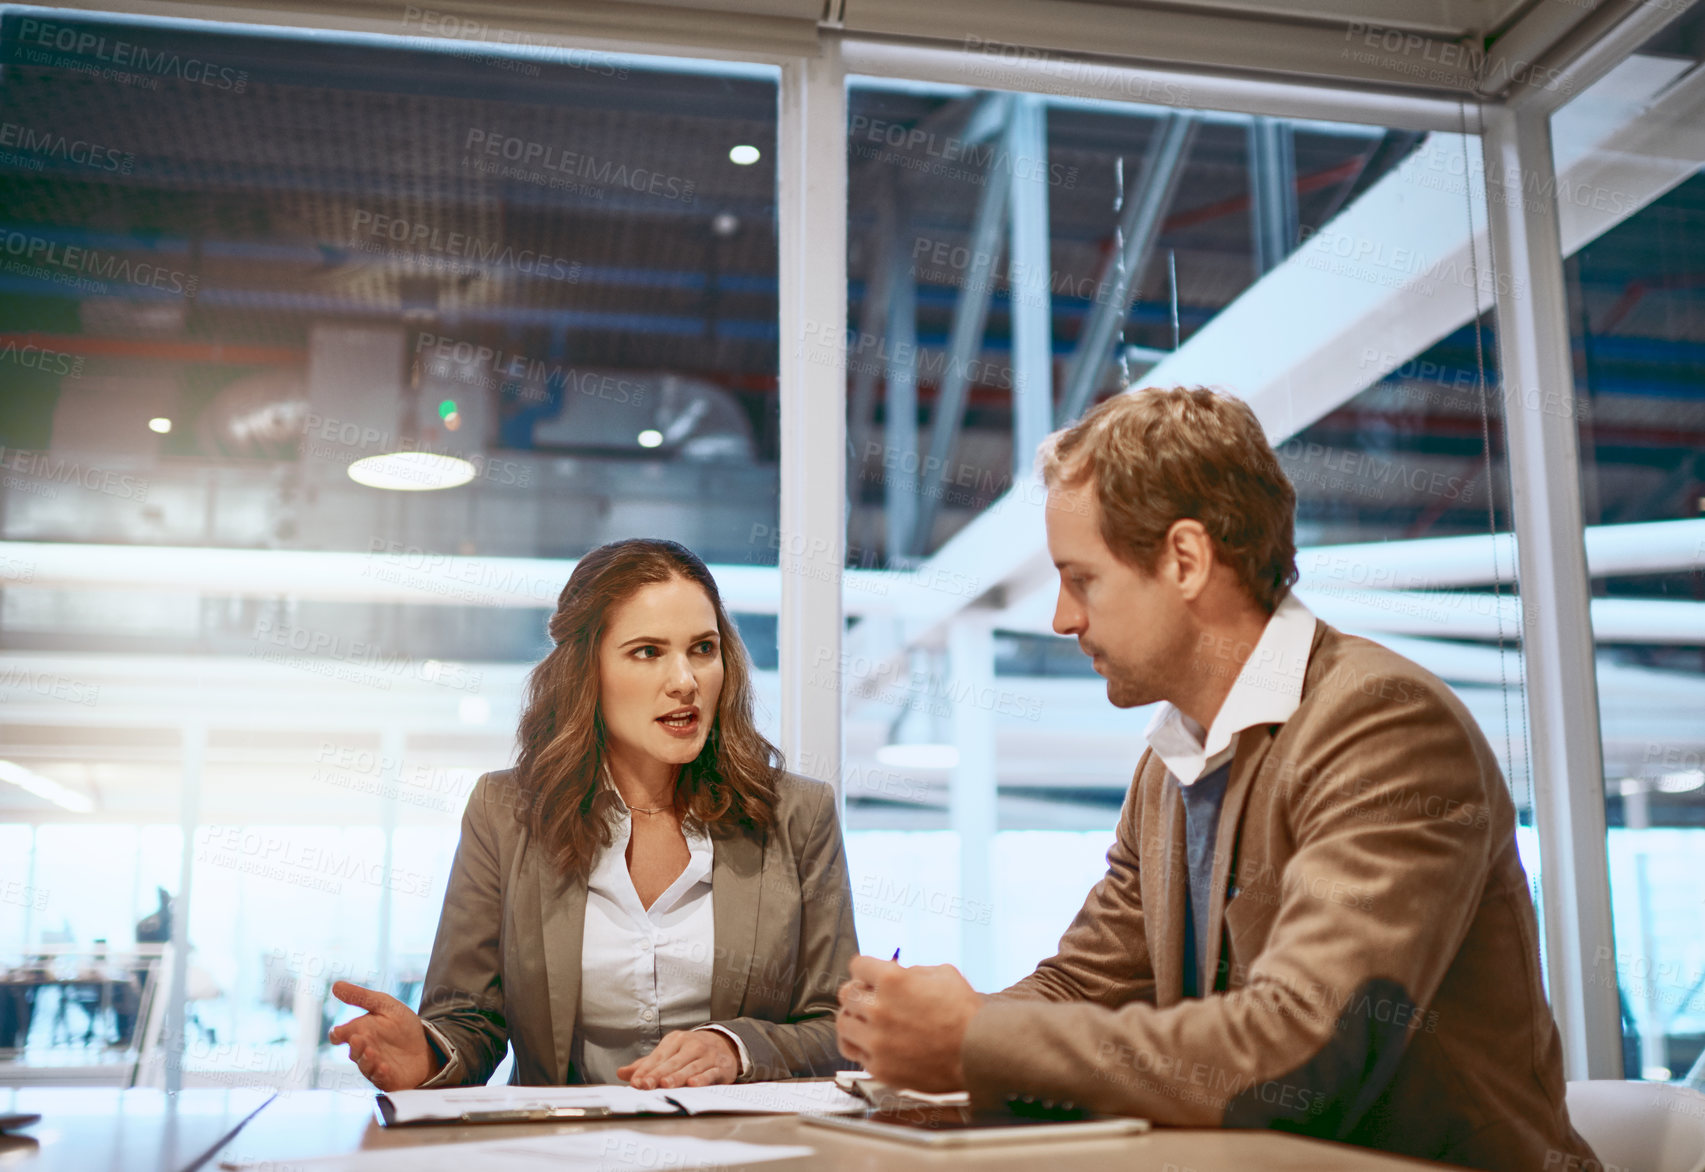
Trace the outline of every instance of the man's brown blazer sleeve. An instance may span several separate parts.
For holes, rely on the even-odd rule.
[[[974,1017],[961,1050],[968,1088],[981,1106],[1001,1103],[1014,1094],[1077,1102],[1091,1108],[1181,1125],[1273,1125],[1277,1120],[1365,1110],[1388,1083],[1407,1043],[1407,1030],[1384,1023],[1411,1020],[1429,1004],[1468,929],[1487,877],[1491,846],[1486,812],[1489,785],[1502,785],[1495,763],[1466,730],[1467,711],[1426,687],[1413,703],[1394,704],[1351,688],[1326,699],[1295,733],[1272,746],[1287,777],[1286,819],[1296,847],[1284,872],[1273,924],[1241,987],[1168,1006],[989,1000]]]

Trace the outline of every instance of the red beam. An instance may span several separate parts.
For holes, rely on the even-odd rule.
[[[139,358],[172,361],[236,365],[262,365],[285,366],[306,365],[307,351],[298,348],[234,345],[212,342],[176,341],[27,333],[0,334],[0,346],[34,346],[62,353],[87,357]]]
[[[1163,230],[1171,231],[1191,226],[1230,214],[1247,210],[1250,206],[1250,196],[1246,194],[1169,216],[1163,223]],[[1297,178],[1296,189],[1299,194],[1311,192],[1340,182],[1357,174],[1363,166],[1363,161],[1358,158]]]

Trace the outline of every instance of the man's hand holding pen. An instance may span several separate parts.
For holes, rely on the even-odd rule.
[[[860,1063],[875,1078],[890,1085],[928,1092],[964,1090],[961,1050],[969,1023],[987,997],[974,990],[956,968],[949,965],[908,967],[861,954],[850,963],[851,978],[840,987],[837,1034],[841,1055]]]

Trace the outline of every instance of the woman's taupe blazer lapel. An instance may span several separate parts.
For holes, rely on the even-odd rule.
[[[737,827],[716,825],[709,828],[715,844],[712,875],[714,928],[710,1019],[719,1021],[736,1018],[745,993],[756,943],[762,885],[763,845]],[[539,898],[538,927],[547,978],[544,996],[554,1049],[553,1075],[558,1084],[567,1080],[578,1013],[587,890],[587,878],[569,879],[540,861],[538,852],[528,852],[527,866],[535,870]]]
[[[536,871],[539,895],[539,931],[547,978],[545,988],[536,994],[545,1000],[554,1052],[552,1074],[554,1083],[566,1082],[577,1021],[580,987],[587,877],[567,878],[543,860],[540,851],[528,852],[528,865]]]
[[[718,824],[709,828],[714,842],[712,879],[714,936],[710,1015],[711,1021],[727,1021],[740,1015],[756,947],[762,893],[763,843],[738,827]]]

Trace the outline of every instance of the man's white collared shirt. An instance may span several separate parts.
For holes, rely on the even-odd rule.
[[[1182,785],[1190,785],[1230,760],[1235,751],[1234,739],[1240,731],[1262,724],[1284,724],[1300,705],[1303,683],[1315,632],[1316,616],[1288,591],[1273,613],[1204,736],[1201,726],[1168,701],[1160,704],[1144,733],[1148,743]],[[1208,647],[1200,651],[1215,661],[1235,650]]]

